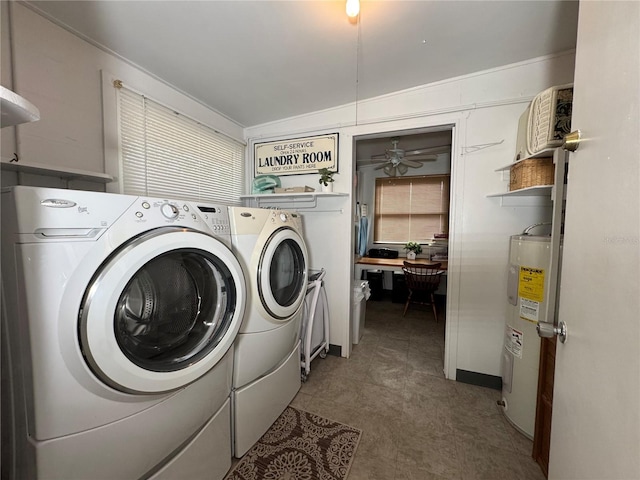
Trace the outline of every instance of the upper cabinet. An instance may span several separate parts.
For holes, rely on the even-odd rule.
[[[1,127],[6,127],[36,121],[40,119],[40,112],[35,106],[21,96],[0,85],[0,95]]]

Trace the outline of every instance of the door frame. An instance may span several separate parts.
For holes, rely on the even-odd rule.
[[[356,179],[356,142],[365,138],[374,138],[443,131],[451,132],[449,231],[446,312],[446,318],[444,360],[444,374],[447,379],[456,380],[459,315],[460,261],[461,250],[458,239],[462,219],[460,214],[461,202],[458,193],[462,190],[464,172],[457,146],[465,131],[465,116],[463,110],[440,115],[436,119],[429,117],[416,118],[395,122],[374,123],[345,129],[347,134],[352,136],[352,175]],[[349,357],[352,346],[351,326],[353,321],[353,309],[351,309],[349,326],[344,344],[343,355]],[[355,187],[352,197],[351,218],[356,217],[356,203],[358,199],[358,191]],[[355,249],[355,232],[351,228],[351,252]],[[351,278],[354,278],[355,260],[351,264]],[[350,305],[353,305],[353,291],[350,291]]]

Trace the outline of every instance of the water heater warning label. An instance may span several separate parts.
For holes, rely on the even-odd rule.
[[[544,281],[545,273],[543,269],[520,266],[518,293],[519,297],[541,303],[544,301]]]
[[[537,323],[539,319],[540,303],[533,301],[520,297],[520,310],[519,315],[522,319]]]
[[[511,353],[518,358],[522,358],[522,353],[524,338],[523,332],[515,329],[509,325],[506,325],[505,340],[505,348]]]
[[[527,321],[536,322],[539,320],[540,310],[540,305],[544,300],[544,285],[545,273],[543,269],[521,266],[519,274],[518,292],[520,308],[519,317]]]

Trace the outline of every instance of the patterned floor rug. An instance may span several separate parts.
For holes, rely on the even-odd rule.
[[[239,462],[224,480],[342,480],[346,479],[361,436],[361,430],[303,411],[288,407],[265,434]]]

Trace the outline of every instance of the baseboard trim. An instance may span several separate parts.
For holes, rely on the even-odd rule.
[[[456,381],[469,384],[481,386],[498,390],[502,390],[502,378],[499,376],[490,375],[458,369],[456,371]]]

